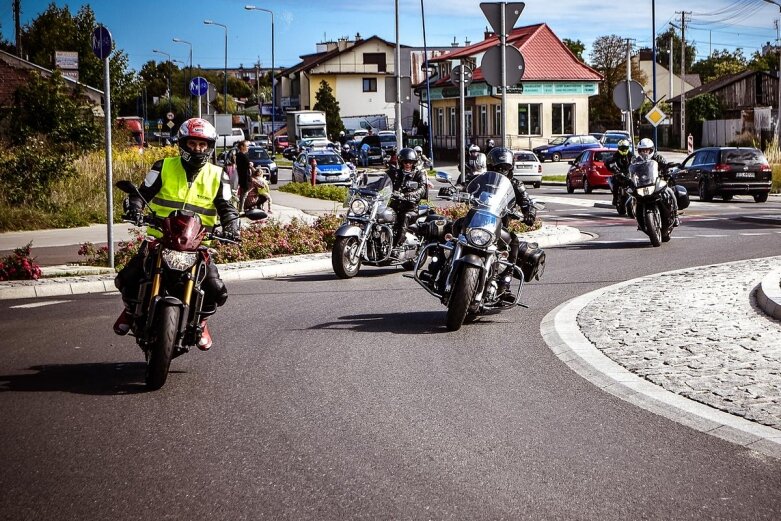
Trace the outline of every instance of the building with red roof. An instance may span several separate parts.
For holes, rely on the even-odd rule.
[[[515,28],[507,37],[507,43],[516,47],[524,56],[525,70],[521,82],[507,90],[507,146],[514,149],[528,148],[547,143],[549,138],[560,135],[589,133],[589,97],[596,95],[602,76],[595,70],[578,60],[545,23]],[[430,63],[438,68],[430,83],[430,90],[434,144],[438,152],[450,155],[457,150],[459,131],[459,89],[450,82],[451,68],[461,62],[473,68],[473,79],[465,94],[466,132],[468,141],[482,146],[491,138],[497,146],[502,145],[501,118],[501,90],[487,84],[480,66],[482,58],[488,49],[499,45],[499,39],[494,33],[486,33],[485,40],[431,59]],[[425,100],[425,83],[416,86]]]

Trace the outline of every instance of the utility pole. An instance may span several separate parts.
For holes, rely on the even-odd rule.
[[[674,39],[671,34],[669,41],[669,66],[668,70],[669,82],[669,93],[668,100],[672,100],[673,96],[673,60],[674,44],[673,46]]]
[[[15,43],[17,54],[21,59],[23,56],[22,50],[21,31],[21,24],[20,20],[21,10],[21,0],[13,0],[13,10],[15,29]]]
[[[395,62],[395,78],[396,88],[395,117],[396,121],[395,125],[396,145],[397,152],[403,148],[402,120],[401,93],[401,59],[399,35],[399,1],[395,0]]]
[[[652,0],[652,73],[653,103],[655,107],[658,99],[657,96],[657,76],[656,71],[657,59],[656,34],[655,11],[655,0]],[[654,144],[658,146],[658,126],[653,126],[653,136]]]
[[[778,75],[779,81],[777,85],[778,95],[778,105],[776,119],[776,130],[775,130],[777,142],[781,142],[781,35],[779,35],[779,21],[777,20],[775,25],[777,31],[776,48],[779,53],[779,68]],[[765,2],[773,4],[779,7],[779,11],[781,14],[781,4],[776,0],[764,0]]]
[[[686,121],[685,116],[685,106],[686,102],[685,97],[685,75],[686,47],[685,32],[686,16],[691,14],[691,11],[682,11],[675,14],[681,14],[681,38],[682,42],[681,49],[681,73],[680,77],[681,83],[681,100],[680,123],[680,149],[687,150],[687,138],[685,130]]]
[[[634,145],[633,111],[637,108],[632,106],[630,91],[630,83],[632,78],[631,71],[631,51],[633,39],[626,38],[626,43],[627,47],[626,52],[627,74],[627,99],[629,105],[627,115],[627,127],[630,136],[630,140]]]

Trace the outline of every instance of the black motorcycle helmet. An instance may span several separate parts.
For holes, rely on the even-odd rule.
[[[397,159],[399,167],[403,170],[407,171],[411,171],[415,166],[417,164],[418,158],[417,154],[414,149],[410,148],[403,148],[398,152]],[[404,168],[409,164],[410,168]]]
[[[487,170],[498,172],[512,179],[514,163],[513,153],[509,149],[502,147],[498,147],[492,149],[487,156]]]

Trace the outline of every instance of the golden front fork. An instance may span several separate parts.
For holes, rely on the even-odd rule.
[[[200,264],[197,261],[193,266],[190,271],[190,276],[188,281],[186,284],[183,297],[183,303],[189,307],[190,305],[194,284],[196,276],[196,270]]]
[[[160,248],[157,253],[157,256],[155,264],[155,268],[150,297],[150,300],[159,295],[160,291],[161,281],[161,275],[162,253],[162,248]]]

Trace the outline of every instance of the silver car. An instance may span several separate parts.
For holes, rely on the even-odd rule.
[[[540,188],[542,177],[542,165],[533,151],[526,150],[513,151],[514,161],[514,170],[513,174],[514,178],[518,178],[526,184],[530,184],[535,188]]]

